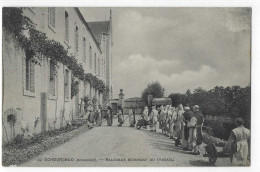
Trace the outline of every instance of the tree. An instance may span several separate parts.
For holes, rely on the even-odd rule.
[[[171,94],[167,97],[171,98],[172,102],[172,106],[176,107],[180,104],[184,104],[183,105],[188,103],[188,98],[186,94],[174,93]]]
[[[145,101],[146,104],[148,104],[148,95],[153,95],[154,98],[160,98],[164,96],[164,92],[165,90],[158,81],[150,83],[149,83],[147,87],[147,89],[146,87],[142,93],[142,97]]]

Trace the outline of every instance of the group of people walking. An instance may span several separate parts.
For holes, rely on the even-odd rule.
[[[175,146],[181,146],[183,150],[191,151],[193,155],[200,155],[200,146],[203,141],[202,132],[202,128],[204,121],[204,116],[200,110],[200,107],[197,105],[193,105],[192,109],[187,105],[184,106],[181,104],[175,108],[170,105],[155,107],[157,106],[152,106],[152,109],[149,115],[148,108],[149,107],[145,107],[142,116],[145,129],[150,122],[150,131],[155,132],[159,129],[160,133],[170,138],[175,140]],[[238,118],[235,120],[236,128],[232,130],[229,138],[226,144],[223,149],[223,153],[231,154],[231,164],[237,166],[241,165],[244,166],[248,165],[249,152],[250,130],[244,127],[244,121],[242,118]]]
[[[109,105],[107,108],[103,109],[102,108],[100,104],[98,107],[99,108],[95,108],[90,104],[86,109],[86,116],[85,118],[91,129],[96,123],[96,126],[101,126],[102,124],[102,118],[105,118],[107,121],[107,126],[112,126],[113,124],[113,116],[112,109]],[[118,122],[118,126],[120,127],[124,123],[124,119],[123,110],[121,106],[120,107],[119,105],[117,114]]]
[[[85,106],[85,114],[83,118],[86,120],[89,126],[89,128],[93,128],[94,124],[96,126],[101,126],[102,124],[102,109],[101,105],[95,106],[91,104],[87,105],[89,106]]]
[[[138,122],[142,121],[143,128],[147,129],[148,124],[150,127],[150,132],[159,132],[164,135],[175,141],[175,146],[181,146],[182,150],[189,151],[194,155],[200,155],[200,147],[203,141],[202,132],[202,128],[204,121],[204,116],[200,110],[200,108],[198,105],[194,105],[192,109],[187,105],[184,106],[181,104],[176,107],[170,105],[162,106],[152,106],[150,113],[147,105],[144,109],[141,118]],[[249,154],[249,146],[248,142],[250,139],[250,130],[249,130],[243,126],[244,122],[241,118],[235,120],[237,128],[233,129],[226,145],[223,150],[223,152],[231,150],[233,155],[231,158],[232,165],[247,165]],[[102,126],[102,118],[105,118],[107,121],[107,126],[112,126],[113,120],[112,108],[109,105],[106,109],[102,109],[101,105],[97,106],[96,107],[90,104],[85,110],[85,118],[90,128],[93,128],[93,126]],[[135,110],[130,109],[126,118],[129,118],[129,126],[134,127],[139,124],[136,124],[136,117]],[[123,108],[119,105],[117,112],[118,126],[121,127],[125,120]]]
[[[147,125],[150,121],[150,127],[152,132],[156,132],[156,131],[160,130],[162,134],[170,138],[175,140],[175,146],[180,146],[181,145],[184,150],[192,151],[192,154],[199,155],[200,153],[198,148],[202,142],[202,127],[204,120],[203,114],[201,112],[198,105],[193,106],[193,111],[191,111],[189,106],[184,107],[181,103],[180,105],[176,107],[176,108],[170,105],[163,106],[163,105],[156,108],[156,106],[152,106],[152,109],[149,115],[148,108],[149,107],[145,107],[142,116],[145,124],[143,128],[147,128]]]

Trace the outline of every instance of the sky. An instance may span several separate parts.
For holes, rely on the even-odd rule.
[[[158,80],[165,89],[165,97],[172,93],[185,93],[187,89],[192,90],[199,87],[209,90],[217,86],[229,86],[238,85],[243,87],[250,84],[250,50],[251,28],[251,8],[142,8],[79,8],[87,21],[97,21],[108,20],[109,16],[109,9],[112,9],[113,37],[113,78],[114,98],[118,98],[119,89],[123,89],[126,97],[140,97],[142,92],[148,84]]]

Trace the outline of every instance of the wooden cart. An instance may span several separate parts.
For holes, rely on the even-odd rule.
[[[221,152],[217,152],[217,151],[216,147],[214,143],[212,143],[208,144],[205,148],[205,154],[203,154],[203,157],[208,157],[209,161],[211,164],[215,164],[218,157],[219,158],[231,158],[232,156],[232,154],[230,153]]]

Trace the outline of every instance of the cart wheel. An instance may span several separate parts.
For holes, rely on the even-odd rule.
[[[211,164],[215,164],[217,159],[217,157],[212,157],[214,156],[210,157],[209,156],[209,161]]]

